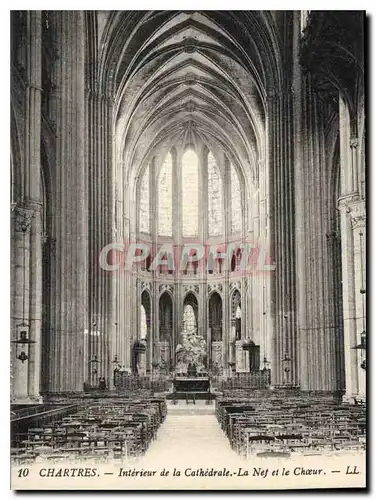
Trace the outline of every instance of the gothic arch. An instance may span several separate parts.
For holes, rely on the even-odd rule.
[[[222,341],[223,335],[223,315],[222,308],[223,310],[222,298],[217,291],[213,291],[208,298],[209,323],[209,327],[211,331],[211,341]]]
[[[242,336],[243,324],[243,319],[242,314],[239,318],[238,315],[239,307],[241,312],[242,313],[242,297],[240,292],[236,287],[230,295],[230,301],[231,307],[230,311],[231,315],[231,323],[234,328],[235,326],[235,339],[240,340]]]
[[[145,311],[147,316],[148,319],[149,317],[149,321],[151,320],[152,306],[152,297],[150,291],[146,289],[145,288],[142,292],[141,297],[141,304],[145,307]]]
[[[198,299],[195,293],[191,291],[190,291],[188,292],[187,292],[183,299],[183,317],[184,315],[184,310],[185,306],[191,306],[195,314],[196,326],[198,329],[198,320],[199,316],[198,311],[199,306],[198,305]]]
[[[241,293],[239,289],[235,287],[230,296],[230,302],[232,306],[231,310],[232,312],[232,317],[235,317],[233,313],[240,304],[241,306]]]
[[[146,340],[150,341],[150,332],[152,316],[152,297],[149,291],[145,289],[142,291],[140,304],[141,310],[141,318],[140,331],[139,333],[141,338],[145,338]],[[145,318],[145,325],[142,325],[142,308],[144,308]],[[145,329],[145,331],[142,330]]]
[[[159,340],[163,340],[169,342],[171,346],[173,343],[173,329],[174,307],[174,303],[171,295],[168,291],[164,291],[160,296],[158,301],[159,315]]]

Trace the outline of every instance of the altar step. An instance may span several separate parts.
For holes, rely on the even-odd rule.
[[[202,392],[183,392],[177,391],[175,392],[171,392],[166,394],[166,399],[173,399],[184,400],[188,397],[189,400],[192,400],[194,395],[196,401],[199,400],[213,400],[217,397],[214,393]]]
[[[205,400],[197,400],[194,405],[191,400],[187,405],[186,400],[178,400],[175,405],[172,400],[167,401],[167,411],[168,415],[215,415],[215,402],[211,400],[210,404],[206,404]]]

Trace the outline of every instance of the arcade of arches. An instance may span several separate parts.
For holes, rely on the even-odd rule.
[[[146,352],[141,369],[151,375],[163,361],[170,371],[175,368],[175,351],[183,331],[204,337],[207,348],[207,371],[215,367],[225,377],[250,370],[249,359],[242,346],[250,338],[259,349],[258,370],[269,364],[272,385],[290,384],[303,390],[342,391],[349,399],[365,394],[365,352],[352,348],[364,341],[365,330],[365,123],[363,45],[363,17],[362,13],[279,11],[13,11],[12,16],[11,102],[12,332],[12,399],[20,403],[34,401],[49,393],[78,392],[103,377],[111,387],[114,358],[127,369],[131,367],[133,343],[145,338]],[[144,245],[151,253],[136,266],[109,272],[99,266],[98,255],[111,243]],[[156,266],[151,262],[161,247],[190,252],[171,269],[167,258]],[[257,260],[246,268],[242,264],[246,245],[257,251]],[[284,358],[289,358],[290,367],[285,381]],[[26,333],[26,344],[16,343],[22,331]],[[198,258],[202,248],[207,259]]]

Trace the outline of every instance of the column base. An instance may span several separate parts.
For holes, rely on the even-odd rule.
[[[343,397],[342,401],[351,404],[357,404],[357,402],[366,402],[366,395],[361,393],[356,393],[358,394],[344,394]]]
[[[236,373],[240,373],[249,372],[249,356],[248,351],[243,350],[243,340],[238,340],[240,341],[236,341],[235,348]]]
[[[39,395],[35,396],[12,397],[11,404],[14,405],[26,405],[31,404],[29,405],[41,404],[44,402],[43,397]]]

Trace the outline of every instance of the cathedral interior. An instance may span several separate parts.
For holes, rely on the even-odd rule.
[[[174,378],[195,379],[195,392],[205,391],[206,380],[227,398],[248,387],[255,402],[263,390],[282,392],[298,399],[310,395],[315,406],[336,396],[350,413],[359,411],[366,397],[366,158],[364,48],[365,14],[360,11],[11,11],[11,403],[15,416],[29,414],[29,424],[51,411],[63,419],[72,403],[92,394],[146,399],[162,423]],[[225,409],[218,400],[217,420],[225,419]],[[51,403],[64,402],[59,411]]]

